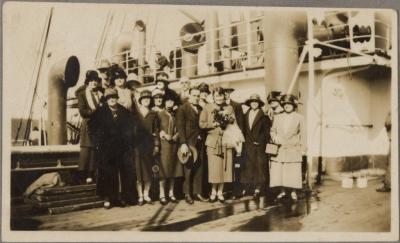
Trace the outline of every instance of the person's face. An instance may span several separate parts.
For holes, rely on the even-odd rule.
[[[250,103],[250,105],[251,109],[255,110],[259,108],[259,103],[256,101],[254,101]]]
[[[161,96],[158,96],[154,97],[154,103],[155,105],[160,107],[161,105],[162,107],[162,102],[163,100]]]
[[[172,108],[174,105],[174,101],[172,100],[166,100],[165,105],[166,108],[169,109],[167,108]]]
[[[182,82],[182,89],[184,90],[188,90],[190,87],[190,82],[189,81],[186,81]]]
[[[292,104],[288,103],[286,103],[285,105],[284,103],[284,108],[285,112],[289,113],[293,111],[294,110],[294,106]]]
[[[200,91],[196,89],[192,89],[189,96],[189,102],[194,105],[198,105],[200,97]]]
[[[270,107],[273,109],[275,109],[280,106],[280,103],[277,101],[271,101],[270,103]]]
[[[228,100],[230,99],[231,92],[225,92],[225,99]]]
[[[214,100],[217,105],[220,105],[224,103],[225,99],[224,94],[221,94],[216,92],[215,94],[214,92]]]
[[[161,82],[157,82],[156,86],[158,87],[156,88],[163,90],[165,87],[165,83],[160,81]]]
[[[200,99],[202,100],[206,100],[208,96],[208,93],[206,92],[201,92],[200,95]]]
[[[111,107],[115,107],[117,105],[117,101],[118,101],[117,97],[108,97],[107,100],[107,104]]]
[[[93,90],[98,87],[99,82],[98,84],[98,82],[94,80],[90,80],[88,83],[88,85],[89,89]]]
[[[150,102],[151,102],[150,98],[144,98],[141,100],[141,104],[146,107],[149,107],[150,106]]]
[[[118,87],[123,87],[125,83],[125,79],[121,78],[116,78],[115,81],[115,85]]]

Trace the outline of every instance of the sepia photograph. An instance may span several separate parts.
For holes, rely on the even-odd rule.
[[[145,241],[192,242],[345,241],[399,241],[398,146],[398,16],[396,10],[367,8],[317,8],[293,7],[185,5],[8,1],[3,4],[2,29],[3,41],[2,74],[2,242],[119,242]]]

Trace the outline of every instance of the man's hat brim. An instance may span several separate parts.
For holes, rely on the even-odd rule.
[[[248,106],[250,106],[250,103],[254,102],[258,102],[260,106],[261,107],[265,105],[266,104],[262,101],[258,99],[250,99],[246,100],[245,104]]]
[[[189,149],[189,153],[187,154],[186,155],[181,152],[181,148],[179,148],[177,153],[178,159],[183,165],[190,163],[196,163],[197,159],[198,159],[198,155],[197,150],[194,146],[190,145],[188,145]]]

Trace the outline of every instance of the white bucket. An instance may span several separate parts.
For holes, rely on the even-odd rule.
[[[368,182],[367,177],[361,177],[357,178],[357,187],[360,188],[366,188],[368,186]]]
[[[343,178],[342,181],[342,187],[345,188],[352,188],[353,186],[353,178]]]

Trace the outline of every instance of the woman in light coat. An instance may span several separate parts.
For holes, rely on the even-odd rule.
[[[285,188],[291,191],[291,197],[293,200],[297,200],[297,196],[296,189],[302,189],[302,155],[306,152],[305,143],[305,131],[303,117],[294,110],[297,108],[296,98],[292,95],[283,95],[280,101],[281,105],[284,109],[285,112],[275,115],[271,131],[271,139],[274,143],[279,145],[279,149],[277,155],[271,158],[270,165],[270,187],[281,187],[281,192],[276,199],[280,199],[286,195]]]
[[[215,111],[221,111],[229,107],[233,113],[233,108],[230,106],[226,107],[224,89],[219,87],[213,91],[213,98],[215,103],[206,104],[200,115],[199,127],[207,131],[207,137],[205,142],[208,160],[208,180],[212,187],[210,198],[210,202],[214,202],[218,199],[222,204],[225,200],[223,194],[224,183],[232,182],[233,176],[233,168],[232,147],[223,146],[222,138],[224,130],[219,122],[215,120]]]

